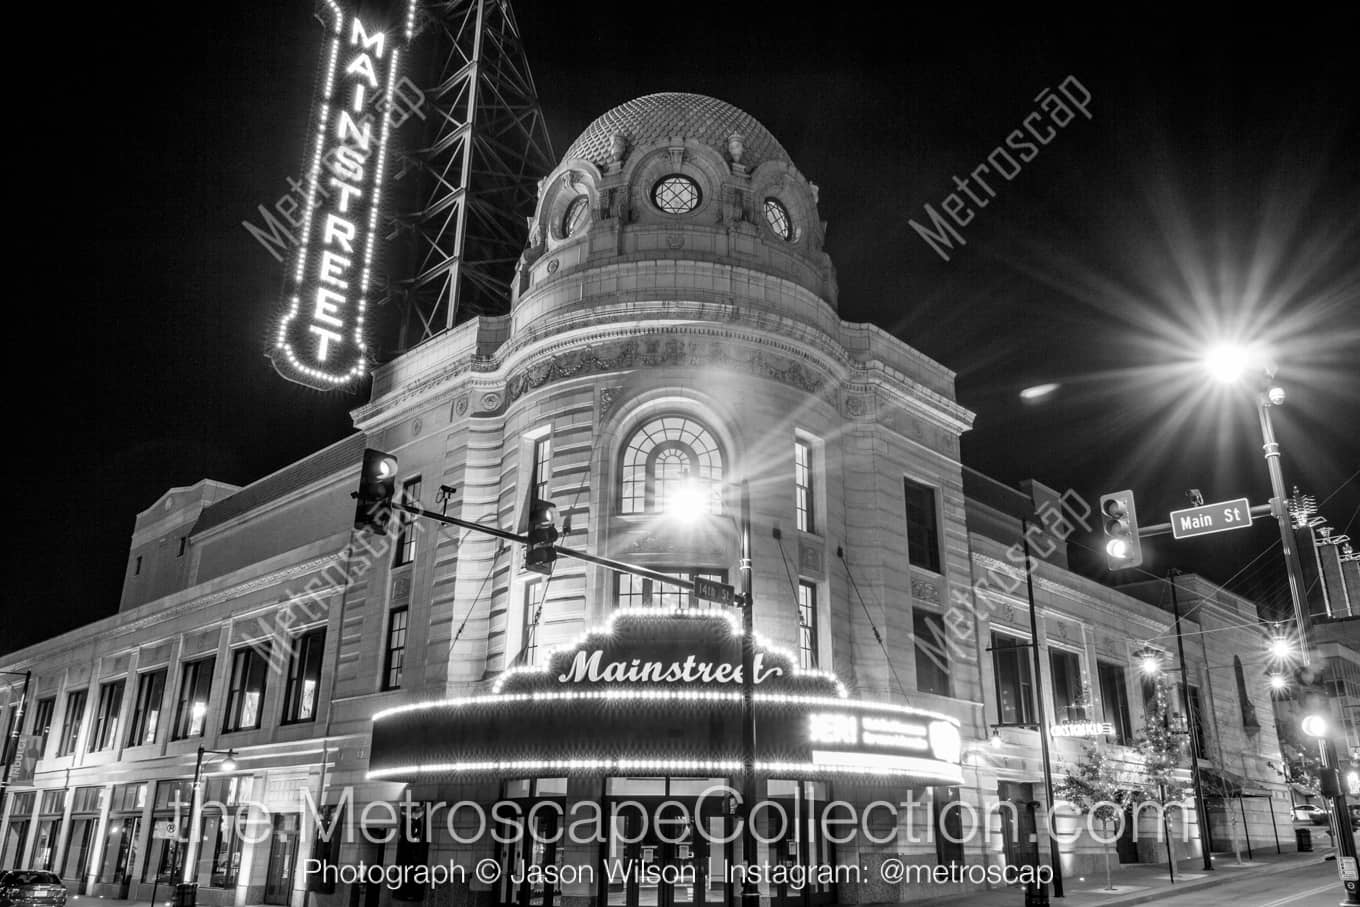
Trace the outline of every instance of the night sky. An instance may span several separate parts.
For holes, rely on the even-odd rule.
[[[1114,488],[1135,488],[1143,522],[1160,521],[1195,486],[1210,500],[1270,496],[1250,394],[1211,393],[1192,360],[1212,337],[1236,334],[1269,344],[1290,398],[1275,414],[1287,479],[1327,502],[1322,513],[1360,539],[1360,94],[1355,91],[1353,34],[1322,21],[1244,29],[1222,21],[1117,19],[1098,26],[1006,23],[960,7],[957,21],[900,5],[826,5],[812,18],[790,6],[520,2],[517,12],[557,155],[597,115],[634,96],[665,90],[712,94],[749,112],[769,128],[820,190],[829,251],[839,271],[841,317],[873,321],[958,372],[958,399],[978,416],[964,443],[964,462],[1011,483],[1030,476],[1093,497]],[[43,26],[45,60],[12,137],[19,205],[17,272],[28,278],[11,303],[12,388],[21,401],[11,461],[38,466],[9,497],[27,504],[0,621],[1,652],[115,613],[134,516],[168,488],[207,477],[243,485],[346,434],[360,395],[321,395],[281,380],[264,356],[283,270],[241,227],[302,171],[321,33],[308,0],[97,8]],[[911,229],[1037,107],[1036,96],[1072,75],[1091,92],[1090,119],[1075,118],[978,212],[946,263]],[[1282,568],[1278,552],[1249,563],[1278,537],[1272,523],[1196,543],[1149,542],[1147,570],[1196,569],[1254,595],[1279,596]],[[1062,386],[1042,403],[1021,403],[1020,389],[1049,381]]]

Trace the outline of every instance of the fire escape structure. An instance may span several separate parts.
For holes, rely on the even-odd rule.
[[[386,301],[401,311],[395,353],[404,351],[474,316],[508,313],[514,268],[526,242],[528,217],[534,212],[537,183],[556,163],[515,16],[507,0],[427,0],[420,4],[410,74],[419,91],[391,179],[396,214],[391,223]]]

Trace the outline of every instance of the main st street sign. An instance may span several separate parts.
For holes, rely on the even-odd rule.
[[[1170,512],[1171,533],[1176,540],[1244,528],[1252,525],[1251,507],[1247,498],[1239,498]]]

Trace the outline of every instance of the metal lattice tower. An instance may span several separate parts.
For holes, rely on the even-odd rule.
[[[390,235],[388,300],[402,309],[397,351],[403,351],[474,315],[508,312],[514,268],[527,240],[526,220],[534,210],[538,182],[556,163],[517,24],[508,0],[427,0],[421,4],[413,52],[412,78],[422,91],[419,120],[403,135],[405,149],[393,174],[397,213]]]

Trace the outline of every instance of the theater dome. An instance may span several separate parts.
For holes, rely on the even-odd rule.
[[[602,167],[609,161],[614,135],[621,135],[630,147],[643,146],[679,136],[703,143],[717,149],[727,149],[732,134],[742,135],[744,145],[743,161],[751,170],[770,159],[792,164],[788,154],[775,137],[755,118],[724,101],[698,94],[669,92],[643,96],[620,105],[600,116],[585,129],[566,152],[563,160],[585,160]]]

